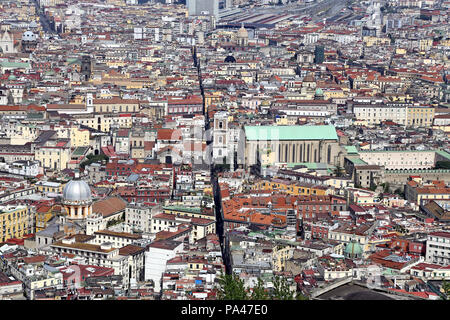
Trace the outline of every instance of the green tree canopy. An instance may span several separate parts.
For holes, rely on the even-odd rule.
[[[277,300],[294,300],[294,298],[295,292],[290,290],[289,284],[288,283],[285,277],[276,276],[273,283],[274,283],[274,288],[272,294],[272,299]]]
[[[251,293],[245,288],[244,281],[236,275],[228,275],[224,274],[219,277],[219,286],[217,292],[217,299],[222,300],[271,300],[269,299],[278,300],[308,300],[308,298],[301,294],[296,294],[296,290],[291,290],[288,282],[285,277],[276,276],[273,281],[274,286],[272,291],[270,293],[265,289],[263,280],[259,278]]]
[[[269,295],[266,291],[264,287],[264,283],[261,278],[258,278],[258,281],[256,285],[253,289],[253,291],[250,298],[252,300],[268,300],[270,299]]]
[[[224,274],[219,277],[219,286],[217,294],[217,298],[220,300],[248,300],[247,292],[244,285],[244,281],[240,279],[237,275],[230,275]]]

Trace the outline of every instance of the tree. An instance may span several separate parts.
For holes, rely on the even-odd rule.
[[[270,298],[264,287],[264,282],[261,280],[263,279],[258,278],[258,281],[256,285],[253,289],[253,291],[250,298],[252,300],[269,300]]]
[[[397,188],[394,192],[394,193],[399,195],[400,196],[404,198],[404,190],[403,192],[402,188]]]
[[[442,284],[442,288],[444,291],[444,297],[445,295],[444,299],[446,300],[449,300],[450,298],[450,283],[444,280]]]
[[[294,300],[294,292],[290,290],[289,285],[286,279],[287,278],[276,276],[274,280],[274,287],[271,298],[275,300]]]
[[[80,168],[83,169],[84,169],[86,165],[90,165],[92,163],[101,161],[105,160],[106,161],[110,160],[108,159],[110,158],[103,154],[95,155],[91,153],[86,156],[87,160],[84,161],[80,163]]]
[[[296,295],[296,300],[309,300],[309,299],[308,297],[304,295],[299,293],[299,294]]]
[[[219,286],[217,294],[217,298],[220,300],[248,300],[247,292],[244,285],[244,281],[240,279],[237,275],[231,275],[223,274],[218,278],[219,282]]]

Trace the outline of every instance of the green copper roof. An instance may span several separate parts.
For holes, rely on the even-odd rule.
[[[347,244],[345,248],[345,253],[351,255],[361,255],[363,251],[360,244],[356,242],[351,242]]]
[[[357,150],[356,146],[344,146],[344,147],[349,155],[352,154],[358,154],[358,150]]]
[[[244,128],[247,140],[259,140],[263,141],[268,140],[338,140],[338,138],[335,127],[331,125],[321,125],[309,126],[303,125],[305,126],[245,126]]]
[[[163,206],[163,210],[177,211],[193,213],[200,213],[202,212],[201,208],[195,208],[179,206]]]
[[[5,68],[21,68],[30,69],[31,67],[32,66],[28,63],[16,62],[3,61],[2,63],[1,61],[1,66]]]
[[[313,169],[315,170],[320,169],[324,170],[325,169],[333,169],[337,168],[335,166],[324,163],[305,162],[299,162],[297,163],[288,163],[286,164],[288,168],[292,168],[296,166],[304,166],[308,168],[309,169]]]
[[[437,150],[439,151],[436,151],[436,153],[445,158],[449,160],[450,160],[450,154],[445,151],[441,150]]]
[[[355,165],[365,165],[368,163],[358,157],[352,156],[347,156],[346,159],[347,159]]]

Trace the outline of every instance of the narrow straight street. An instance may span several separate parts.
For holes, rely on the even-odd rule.
[[[200,62],[197,58],[196,53],[196,49],[194,46],[193,57],[194,63],[198,71],[199,84],[203,100],[203,106],[205,121],[205,134],[207,147],[206,149],[210,154],[205,158],[210,168],[210,180],[213,192],[214,205],[216,221],[216,234],[218,235],[221,248],[222,256],[224,262],[226,274],[231,274],[231,261],[228,250],[226,248],[224,229],[224,224],[222,210],[222,204],[220,187],[218,181],[217,171],[213,161],[212,154],[213,135],[210,126],[210,120],[206,109],[204,91],[202,83],[201,68]]]
[[[30,2],[32,2],[35,4],[36,10],[39,14],[39,20],[44,32],[49,33],[54,33],[54,29],[53,31],[50,23],[46,15],[45,16],[42,10],[39,6],[39,4],[37,0],[30,0]]]

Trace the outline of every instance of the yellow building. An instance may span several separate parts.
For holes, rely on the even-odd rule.
[[[29,234],[34,233],[33,226],[34,224],[33,219],[34,213],[32,207],[22,206],[0,206],[0,243],[12,238],[21,238],[25,235]]]
[[[435,109],[431,107],[421,106],[415,106],[411,107],[407,107],[407,125],[410,126],[420,126],[429,127],[432,125],[434,117]]]
[[[82,147],[89,146],[90,144],[90,135],[89,130],[85,129],[80,129],[76,127],[72,127],[71,129],[70,127],[70,139],[72,147]]]
[[[41,193],[47,194],[48,193],[54,193],[58,194],[62,193],[63,187],[63,185],[62,184],[57,182],[43,181],[38,181],[35,185],[36,190]]]
[[[280,245],[278,245],[272,249],[272,267],[273,271],[280,272],[284,270],[286,265],[286,261],[292,258],[295,247]]]
[[[389,45],[391,41],[390,38],[386,37],[380,38],[382,37],[378,37],[366,36],[364,37],[363,38],[363,42],[365,42],[366,46],[369,47],[376,45],[380,45],[384,46],[385,45]]]
[[[259,181],[255,183],[252,189],[255,190],[285,191],[288,194],[296,196],[299,195],[326,195],[327,188],[322,187],[318,186],[303,186],[291,181],[287,181],[275,179],[270,181],[262,180],[264,181]]]
[[[205,93],[205,109],[208,110],[208,107],[213,104],[217,104],[221,102],[222,98],[222,93],[218,91],[210,93]]]
[[[135,99],[123,99],[118,97],[114,97],[109,99],[93,99],[94,113],[120,113],[124,112],[126,113],[131,112],[136,113],[134,112],[139,112],[140,106],[139,100]]]
[[[49,222],[54,218],[56,214],[60,212],[60,208],[59,206],[55,206],[55,207],[43,205],[36,210],[35,221],[35,232],[38,232],[44,230],[49,226]]]
[[[343,89],[331,89],[323,88],[323,91],[325,100],[333,99],[346,98],[347,96]]]
[[[432,47],[433,39],[431,38],[427,39],[420,39],[419,42],[419,48],[421,51],[430,49],[431,45]]]

